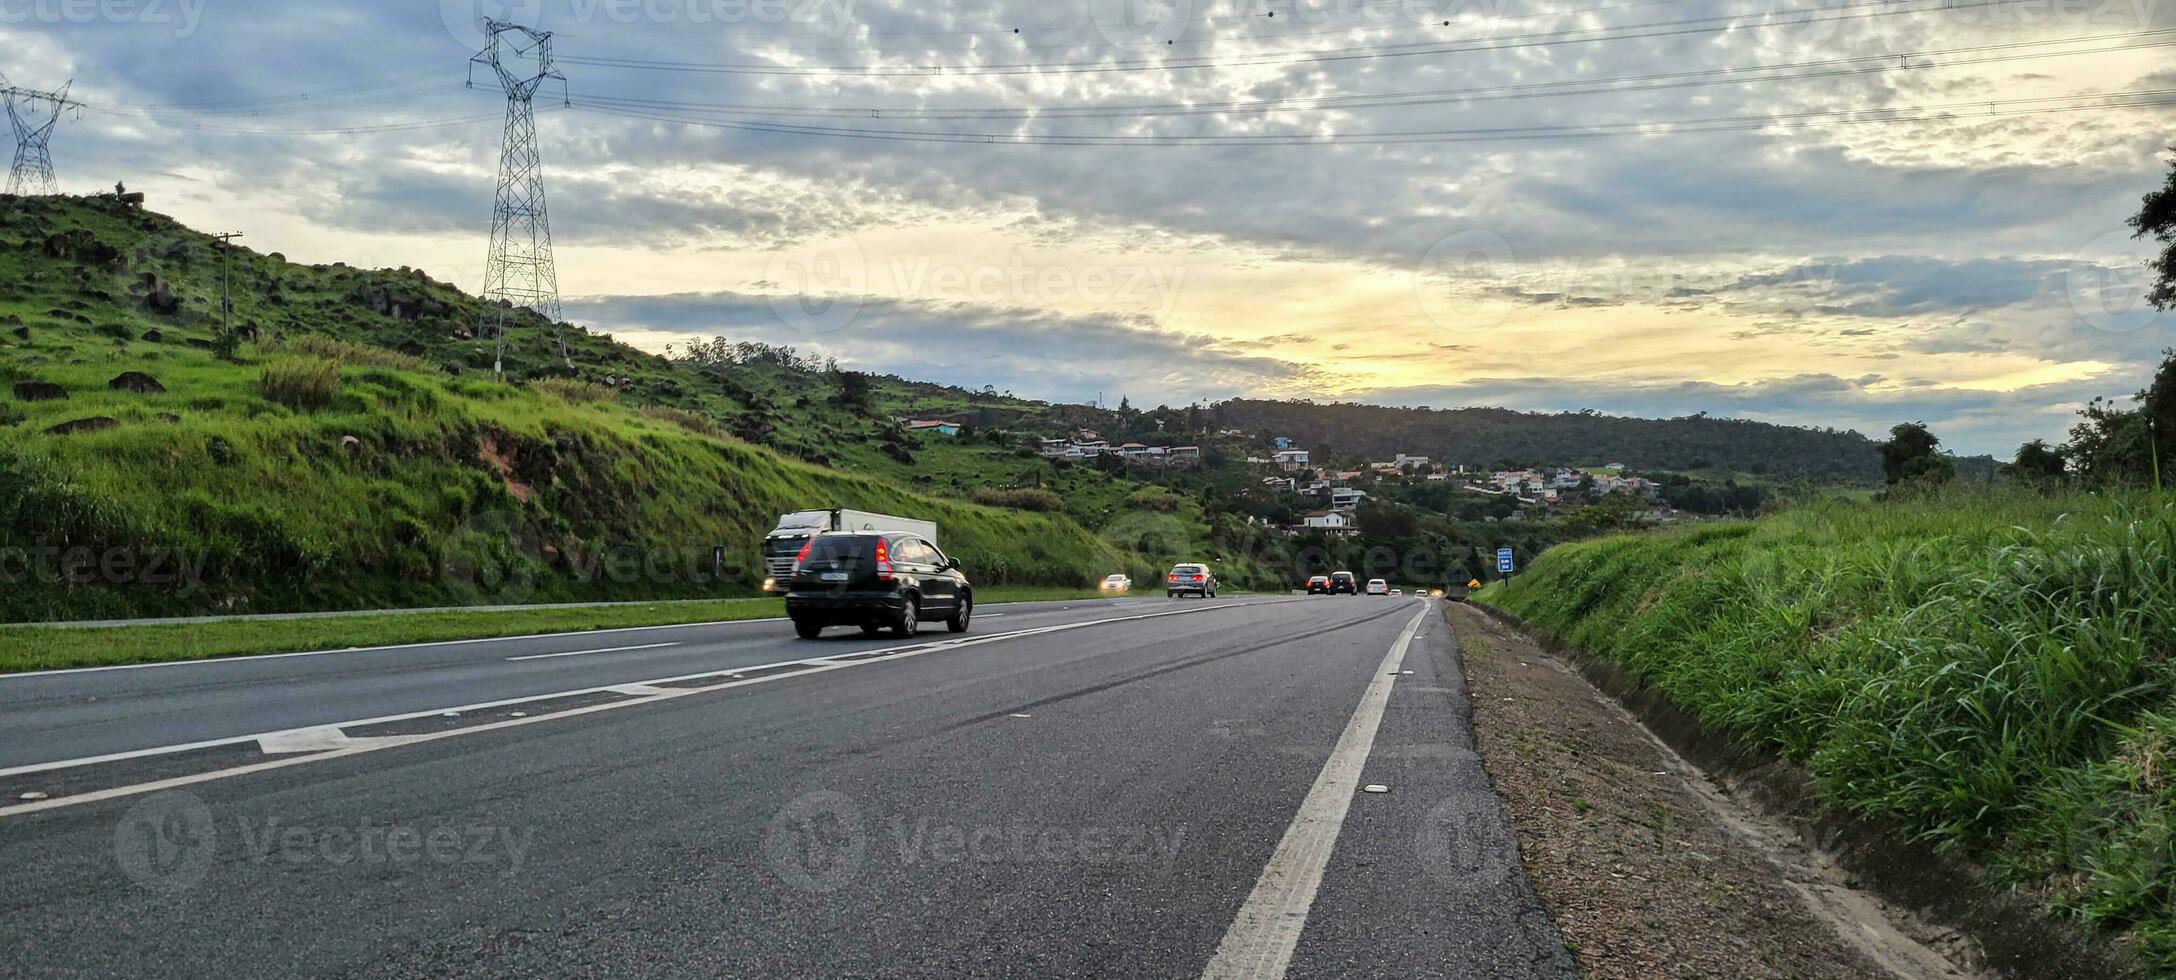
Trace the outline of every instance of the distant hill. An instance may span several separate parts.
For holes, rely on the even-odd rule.
[[[1632,468],[1685,471],[1714,469],[1825,483],[1880,483],[1883,474],[1874,441],[1853,431],[1793,427],[1753,421],[1693,416],[1669,419],[1642,419],[1590,413],[1538,414],[1496,408],[1412,409],[1345,403],[1323,404],[1242,399],[1222,403],[1214,407],[1218,423],[1264,436],[1285,436],[1308,448],[1325,447],[1384,460],[1401,451],[1470,466],[1491,467],[1500,463],[1594,465],[1622,463]]]

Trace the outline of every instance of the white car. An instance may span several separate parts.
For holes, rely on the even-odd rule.
[[[1102,593],[1121,595],[1130,591],[1131,583],[1130,577],[1123,574],[1113,574],[1106,577],[1101,583],[1099,588]]]
[[[1391,592],[1386,580],[1378,578],[1369,580],[1365,588],[1365,594],[1370,595],[1376,595],[1389,596]]]
[[[1389,594],[1393,597],[1402,597],[1403,593],[1402,588],[1392,588]]]

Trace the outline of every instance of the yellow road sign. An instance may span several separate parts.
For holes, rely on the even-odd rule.
[[[1479,589],[1483,584],[1477,579],[1470,579],[1468,585],[1468,589]]]

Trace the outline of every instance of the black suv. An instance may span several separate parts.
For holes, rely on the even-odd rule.
[[[1335,571],[1329,578],[1329,582],[1324,594],[1333,595],[1339,594],[1356,595],[1360,593],[1359,583],[1353,573],[1346,571]]]
[[[822,533],[808,540],[798,556],[788,581],[786,608],[800,638],[815,639],[826,626],[855,625],[871,635],[887,627],[902,636],[913,636],[922,620],[943,619],[953,633],[967,630],[973,607],[972,588],[956,560],[947,557],[933,544],[915,534],[900,532]]]

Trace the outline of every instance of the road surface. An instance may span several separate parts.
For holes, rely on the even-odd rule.
[[[640,629],[0,678],[0,973],[13,976],[409,977],[413,975],[843,977],[1570,977],[1570,960],[1523,877],[1501,808],[1473,751],[1454,640],[1431,602],[1410,597],[1231,598],[1022,604],[984,609],[971,633],[869,638],[841,629],[808,643],[777,622]]]

